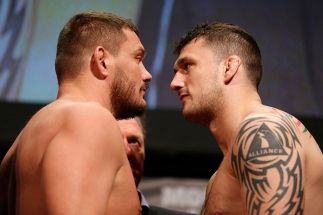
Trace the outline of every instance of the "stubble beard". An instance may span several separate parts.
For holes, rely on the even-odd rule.
[[[225,101],[223,92],[221,88],[217,86],[213,85],[213,88],[209,90],[208,94],[203,94],[197,95],[193,97],[194,101],[193,100],[189,101],[188,102],[183,108],[183,115],[185,119],[194,123],[201,124],[208,126],[210,125],[211,121],[213,121],[220,117],[225,105]],[[212,82],[216,83],[216,77],[214,81]]]
[[[112,112],[115,118],[119,120],[124,119],[132,118],[136,116],[140,116],[144,114],[146,110],[147,106],[145,102],[142,102],[140,97],[136,95],[135,82],[131,82],[123,70],[118,67],[116,69],[116,75],[114,80],[111,86],[111,98]]]

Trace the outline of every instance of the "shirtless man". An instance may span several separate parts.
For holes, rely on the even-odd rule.
[[[263,105],[257,91],[263,70],[260,51],[254,39],[246,32],[237,26],[219,22],[208,24],[201,24],[184,36],[175,44],[174,53],[179,56],[174,66],[175,75],[170,87],[177,92],[183,106],[183,114],[186,119],[193,122],[207,125],[215,137],[224,155],[223,161],[215,174],[210,179],[203,208],[201,214],[209,215],[218,214],[232,214],[236,215],[245,214],[300,214],[313,215],[322,214],[323,208],[323,155],[313,137],[299,120],[287,113],[272,107]]]
[[[136,215],[141,214],[141,209],[135,182],[128,179],[133,177],[131,169],[124,148],[122,136],[116,119],[131,117],[142,114],[147,106],[143,98],[151,77],[142,63],[145,54],[145,50],[138,37],[139,33],[138,28],[129,20],[106,12],[96,11],[89,11],[74,16],[65,26],[61,32],[58,41],[55,65],[59,86],[57,100],[42,109],[32,117],[15,141],[2,162],[0,172],[0,214],[105,214]]]

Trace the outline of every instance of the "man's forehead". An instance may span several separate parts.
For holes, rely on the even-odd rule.
[[[123,130],[136,131],[140,131],[142,133],[141,129],[139,125],[136,120],[132,118],[133,119],[130,119],[118,120],[118,123],[122,131]]]
[[[203,38],[195,38],[185,45],[182,49],[175,64],[180,64],[184,62],[189,59],[194,58],[194,57],[199,55],[199,53],[207,50],[208,49],[205,45],[205,39]]]
[[[124,126],[135,127],[139,126],[137,122],[134,118],[129,118],[131,119],[125,119],[119,120],[117,121],[119,125],[120,126]]]
[[[181,53],[187,51],[189,49],[198,49],[196,50],[200,49],[202,50],[208,48],[204,45],[206,45],[206,41],[205,37],[199,37],[195,38],[188,42],[182,49],[180,53],[181,56]]]
[[[125,35],[126,39],[125,41],[130,41],[136,43],[141,43],[141,42],[138,36],[132,29],[128,28],[122,28],[122,30]]]
[[[137,52],[143,55],[147,54],[137,34],[132,30],[128,28],[122,28],[123,32],[125,33],[126,39],[121,45],[121,50],[123,46],[124,48],[128,49],[126,50],[133,52]],[[130,49],[132,50],[129,50]]]

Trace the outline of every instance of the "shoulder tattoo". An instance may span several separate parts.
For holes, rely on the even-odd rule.
[[[277,112],[269,117],[256,117],[248,119],[244,121],[236,138],[234,149],[231,155],[231,165],[240,182],[240,186],[245,190],[243,198],[245,198],[245,206],[249,214],[260,214],[264,213],[269,214],[303,214],[304,201],[303,197],[304,193],[303,169],[299,152],[297,148],[301,148],[302,146],[296,133],[297,129],[292,116],[286,113]]]

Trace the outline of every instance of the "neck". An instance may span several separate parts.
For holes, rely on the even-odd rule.
[[[95,85],[90,83],[68,82],[63,82],[59,87],[58,93],[57,96],[57,100],[64,100],[74,102],[96,102],[100,104],[104,107],[111,111],[111,107],[109,99],[109,95],[101,95],[102,93],[102,88],[100,89],[96,89],[102,87],[100,83]]]
[[[230,90],[230,96],[225,96],[228,100],[224,101],[224,106],[222,110],[215,119],[212,120],[209,126],[210,130],[216,138],[217,142],[223,153],[225,156],[228,152],[228,150],[234,142],[234,140],[232,140],[234,132],[244,119],[250,114],[254,112],[262,106],[261,100],[258,94],[255,90],[251,91],[252,90],[242,92],[238,89],[235,94],[234,90]]]

